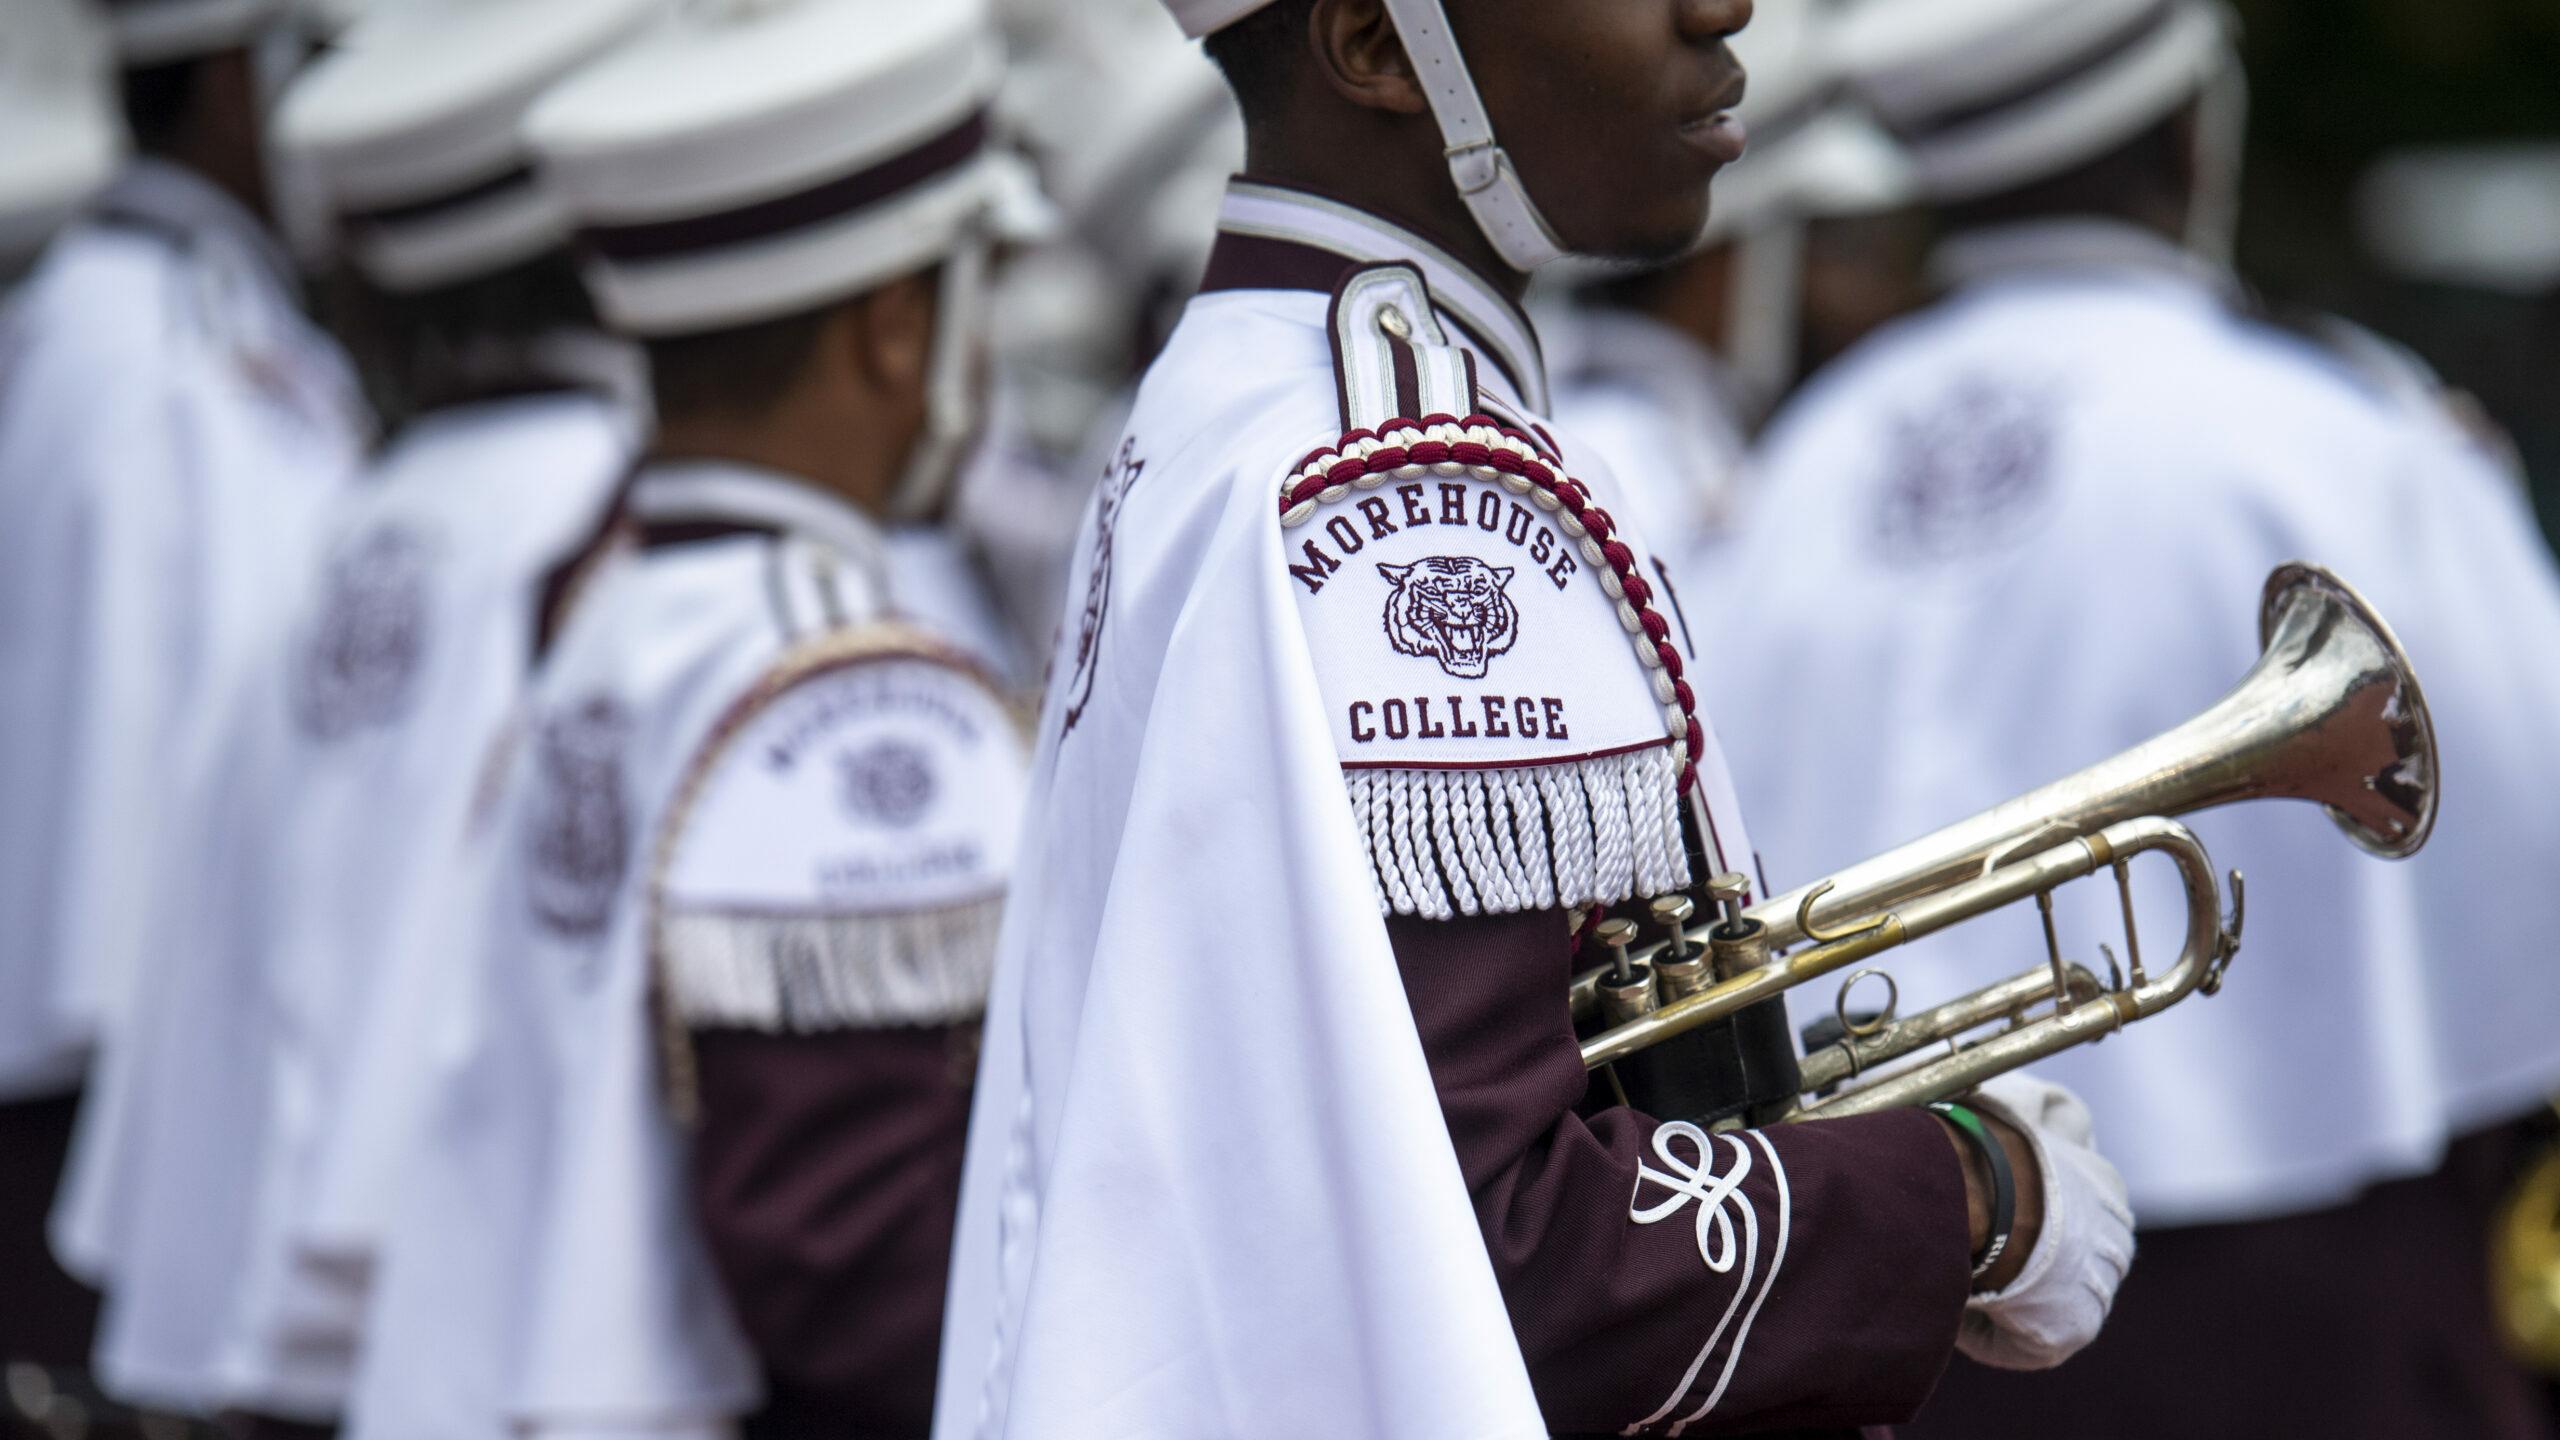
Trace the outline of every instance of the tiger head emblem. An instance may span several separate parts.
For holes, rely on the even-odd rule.
[[[1396,652],[1435,659],[1453,678],[1478,679],[1485,677],[1492,658],[1508,651],[1518,638],[1518,611],[1505,591],[1516,570],[1494,567],[1475,557],[1434,555],[1407,565],[1378,564],[1379,573],[1393,586],[1383,617],[1385,629]]]

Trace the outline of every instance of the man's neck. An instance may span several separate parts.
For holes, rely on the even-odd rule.
[[[1248,171],[1253,177],[1323,192],[1431,240],[1515,303],[1525,294],[1529,277],[1507,265],[1484,235],[1456,189],[1437,146],[1437,132],[1428,117],[1398,117],[1414,123],[1363,127],[1364,134],[1330,137],[1323,143],[1301,143],[1279,134],[1256,134],[1249,143]],[[1416,134],[1430,136],[1427,154],[1413,141]]]
[[[813,447],[753,426],[724,423],[716,420],[695,419],[663,422],[648,449],[649,459],[669,461],[698,460],[735,462],[791,477],[837,496],[874,522],[881,521],[892,476],[874,473],[879,467],[863,463],[861,457],[848,458],[840,447]]]

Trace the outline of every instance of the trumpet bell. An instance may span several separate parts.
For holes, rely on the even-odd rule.
[[[2316,801],[2357,845],[2384,858],[2406,858],[2423,846],[2434,824],[2438,795],[2436,739],[2420,683],[2391,627],[2353,588],[2322,567],[2294,561],[2271,572],[2263,592],[2260,621],[2263,657],[2234,695],[2247,694],[2262,671],[2305,681],[2287,686],[2283,726],[2294,738],[2257,777],[2266,796],[2289,796]]]

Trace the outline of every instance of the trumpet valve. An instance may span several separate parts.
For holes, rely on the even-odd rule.
[[[1668,942],[1653,962],[1662,1003],[1679,1000],[1708,988],[1714,979],[1708,957],[1708,947],[1691,940],[1684,927],[1696,908],[1686,896],[1673,895],[1656,898],[1649,906],[1653,918],[1667,932]]]
[[[1669,941],[1669,957],[1676,959],[1687,959],[1692,946],[1685,932],[1685,924],[1695,912],[1694,903],[1684,895],[1672,894],[1657,897],[1649,902],[1649,910],[1656,923],[1665,931]]]
[[[1594,933],[1614,953],[1611,968],[1600,977],[1596,988],[1600,1011],[1605,1024],[1616,1027],[1658,1009],[1659,996],[1653,967],[1632,962],[1628,950],[1636,929],[1633,921],[1617,917],[1602,921]]]
[[[1712,877],[1706,882],[1705,889],[1709,902],[1718,908],[1723,922],[1729,924],[1739,921],[1743,905],[1749,897],[1750,883],[1747,877],[1739,872],[1725,872]]]

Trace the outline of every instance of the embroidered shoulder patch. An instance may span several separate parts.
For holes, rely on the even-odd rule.
[[[1479,411],[1470,354],[1443,339],[1418,273],[1391,264],[1355,271],[1336,294],[1334,320],[1346,436],[1295,466],[1278,496],[1286,562],[1384,909],[1435,917],[1601,902],[1674,889],[1688,879],[1677,800],[1694,783],[1695,700],[1636,557],[1583,486],[1549,465],[1534,438]]]
[[[982,1009],[1027,778],[1028,751],[998,689],[932,638],[902,626],[877,626],[827,635],[792,650],[725,716],[691,764],[661,838],[651,899],[660,985],[671,1016],[689,1027],[732,1026],[774,1031],[951,1023]]]

